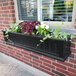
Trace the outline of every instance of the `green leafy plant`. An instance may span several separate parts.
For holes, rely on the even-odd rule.
[[[64,32],[60,32],[60,30],[61,28],[59,26],[55,27],[55,29],[49,28],[48,29],[45,29],[45,26],[44,29],[41,28],[41,26],[38,27],[38,30],[37,33],[38,33],[42,35],[42,30],[45,30],[43,31],[44,37],[42,40],[40,40],[40,43],[36,45],[39,46],[41,43],[43,43],[47,38],[55,38],[55,39],[65,39],[66,41],[71,41],[76,36]],[[47,31],[49,32],[45,34],[44,31],[46,30]],[[50,33],[49,33],[50,32]]]
[[[76,36],[64,32],[60,32],[60,30],[61,28],[59,26],[56,26],[55,29],[51,28],[49,26],[43,23],[41,24],[39,22],[35,22],[36,23],[36,26],[34,28],[30,26],[35,26],[33,25],[34,24],[34,22],[33,23],[32,22],[27,24],[28,24],[30,28],[28,28],[26,29],[26,26],[28,27],[27,25],[25,25],[25,22],[22,23],[10,23],[10,29],[7,28],[2,31],[5,31],[5,33],[6,35],[5,36],[8,39],[8,33],[10,30],[11,32],[19,32],[19,33],[24,33],[24,34],[27,34],[30,30],[32,35],[39,35],[39,36],[43,36],[43,39],[40,40],[40,43],[36,45],[39,46],[40,44],[43,43],[47,38],[54,38],[54,39],[65,39],[66,41],[71,41]],[[23,32],[21,30],[25,30]],[[28,31],[27,33],[26,31]],[[20,24],[21,24],[21,27]],[[22,28],[24,28],[22,29]],[[32,23],[32,24],[31,24]],[[30,25],[29,25],[30,24]],[[33,29],[32,29],[33,28]],[[28,30],[27,30],[28,29]],[[32,30],[32,31],[31,31]],[[24,32],[25,31],[25,32]]]
[[[13,23],[15,24],[11,23],[10,24],[10,31],[15,32],[21,32],[21,25],[20,27],[19,23]]]
[[[38,25],[37,28],[37,30],[36,34],[42,35],[46,36],[45,35],[49,33],[49,29],[48,28],[47,30],[45,25],[42,29],[40,25]]]
[[[21,32],[21,25],[20,27],[19,23],[10,23],[10,28],[6,28],[2,31],[5,31],[5,36],[8,40],[8,33],[9,31],[14,32]]]

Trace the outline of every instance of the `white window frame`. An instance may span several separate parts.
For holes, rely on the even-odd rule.
[[[53,21],[40,21],[42,20],[41,17],[42,19],[41,15],[42,13],[41,6],[42,2],[41,4],[42,1],[41,0],[37,0],[38,6],[38,11],[37,9],[38,13],[38,21],[43,22],[46,24],[48,24],[50,26],[59,26],[65,28],[66,27],[70,28],[74,28],[75,19],[76,7],[75,8],[76,4],[76,0],[74,0],[73,5],[73,10],[72,17],[72,21],[70,22],[64,22],[64,24],[61,23],[63,22]],[[16,4],[14,6],[15,10],[16,22],[21,22],[25,20],[19,20],[18,13],[18,11],[17,0],[14,0],[14,4]]]

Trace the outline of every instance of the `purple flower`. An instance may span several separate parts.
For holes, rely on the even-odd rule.
[[[31,34],[32,34],[33,31],[34,33],[35,27],[35,26],[39,24],[40,26],[40,22],[38,21],[23,21],[25,22],[21,22],[19,25],[22,27],[21,32],[25,32]]]

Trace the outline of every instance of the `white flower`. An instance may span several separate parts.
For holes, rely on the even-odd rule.
[[[48,29],[49,27],[49,26],[45,24],[41,24],[41,28],[42,28],[45,29],[43,28]]]
[[[49,27],[50,26],[46,25],[45,28],[48,29]]]
[[[18,27],[15,28],[18,29]]]
[[[44,28],[45,26],[45,24],[41,24],[41,28]]]
[[[34,27],[37,29],[38,29],[38,26]]]

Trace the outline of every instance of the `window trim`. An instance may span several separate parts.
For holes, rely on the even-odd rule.
[[[40,18],[42,18],[40,14],[41,14],[41,9],[40,5],[41,7],[41,2],[40,1],[42,0],[37,0],[38,4],[38,21],[43,22],[46,24],[48,24],[50,26],[57,26],[64,27],[68,28],[66,27],[74,28],[75,15],[75,8],[76,0],[74,0],[73,5],[73,9],[72,18],[72,22],[64,22],[63,26],[62,23],[63,22],[53,21],[42,21],[42,19]],[[18,11],[17,0],[14,0],[14,4],[15,12],[16,22],[21,22],[25,20],[19,20],[18,13]]]

